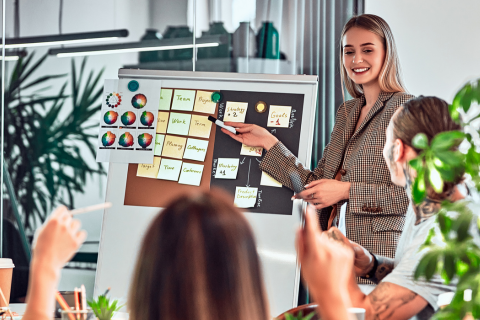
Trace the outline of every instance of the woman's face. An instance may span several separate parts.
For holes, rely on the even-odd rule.
[[[363,85],[367,85],[377,81],[385,59],[385,50],[382,39],[377,35],[371,32],[361,28],[354,27],[348,30],[344,35],[342,44],[343,48],[343,63],[348,75],[356,84]]]

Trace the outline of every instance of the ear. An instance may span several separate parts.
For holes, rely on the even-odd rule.
[[[395,147],[394,148],[394,158],[395,162],[405,162],[406,160],[406,147],[401,139],[396,139],[394,142]]]

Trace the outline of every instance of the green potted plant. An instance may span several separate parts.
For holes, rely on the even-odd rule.
[[[472,223],[476,225],[475,232],[480,232],[480,221],[475,218],[468,205],[469,201],[465,200],[456,203],[444,202],[436,217],[436,222],[443,238],[443,246],[433,244],[431,240],[436,230],[432,228],[424,244],[429,250],[420,261],[415,272],[415,279],[424,278],[431,279],[435,273],[440,274],[446,283],[457,281],[457,289],[450,304],[435,314],[435,319],[461,319],[470,313],[475,319],[480,319],[480,249],[473,241],[470,232]],[[423,133],[418,134],[412,141],[413,145],[422,150],[418,157],[411,161],[410,165],[417,171],[417,175],[412,186],[412,200],[418,204],[426,197],[426,189],[430,186],[437,192],[442,192],[445,181],[452,181],[464,172],[474,189],[479,190],[480,186],[480,154],[477,150],[476,140],[480,131],[474,126],[479,122],[480,116],[476,111],[480,102],[480,80],[465,84],[456,95],[449,109],[451,117],[462,125],[463,131],[454,131],[441,133],[434,137],[430,143]],[[471,299],[464,299],[465,290],[471,290]],[[462,152],[458,151],[460,143],[467,148]],[[446,212],[458,214],[453,216]]]
[[[118,300],[110,300],[107,296],[109,289],[105,293],[97,297],[96,301],[95,299],[87,302],[94,313],[98,320],[109,320],[113,318],[114,313],[120,310],[125,304],[120,305]]]

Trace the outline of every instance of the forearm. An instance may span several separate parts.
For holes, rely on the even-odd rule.
[[[347,310],[348,308],[352,307],[349,296],[347,290],[337,289],[339,290],[326,290],[324,289],[318,293],[313,291],[311,293],[314,300],[318,305],[317,312],[320,316],[321,319],[328,320],[341,320],[350,319]]]
[[[60,270],[56,270],[47,262],[40,259],[36,259],[33,257],[31,265],[30,280],[27,297],[27,305],[25,314],[21,320],[41,320],[52,319],[54,310],[55,300],[55,294],[58,282],[60,278]]]

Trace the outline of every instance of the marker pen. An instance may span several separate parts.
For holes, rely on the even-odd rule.
[[[237,134],[236,129],[230,126],[226,126],[223,121],[217,119],[211,116],[208,116],[208,120],[225,129],[235,134]]]

